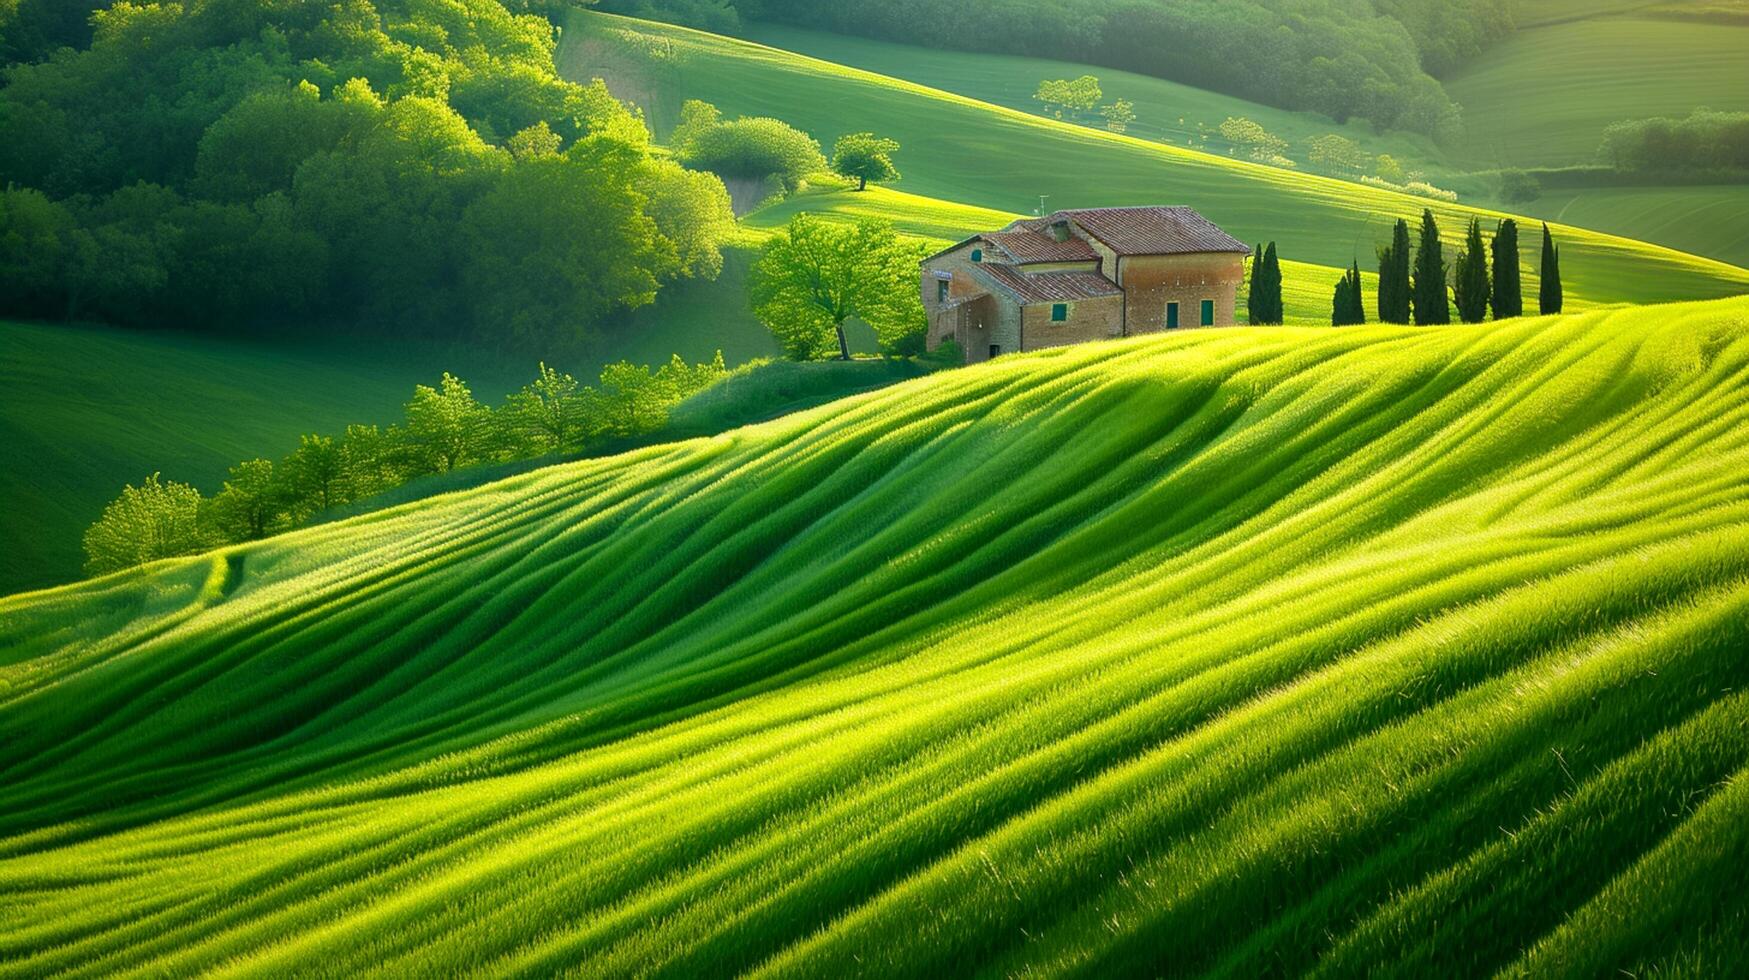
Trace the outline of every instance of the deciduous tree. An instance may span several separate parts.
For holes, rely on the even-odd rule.
[[[153,473],[137,487],[130,485],[106,507],[101,517],[84,533],[85,570],[88,575],[99,575],[147,562],[201,551],[211,543],[201,524],[202,494],[189,484],[161,481],[159,473]]]
[[[825,358],[835,351],[842,359],[849,359],[849,347],[843,324],[853,316],[871,325],[886,346],[902,343],[904,337],[923,328],[923,314],[915,277],[921,248],[900,239],[889,222],[864,218],[850,225],[834,225],[802,213],[770,239],[754,269],[749,293],[755,315],[774,333],[788,356],[798,360]]]
[[[900,175],[890,156],[901,148],[895,140],[864,132],[849,134],[839,138],[835,143],[831,169],[836,173],[858,180],[858,191],[864,190],[870,181],[885,182],[899,179]]]

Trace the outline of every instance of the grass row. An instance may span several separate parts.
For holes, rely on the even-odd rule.
[[[1040,352],[916,380],[727,434],[568,465],[223,552],[0,602],[0,777],[10,787],[0,835],[0,973],[199,972],[929,975],[966,972],[1592,975],[1617,969],[1741,971],[1745,914],[1728,858],[1744,852],[1749,597],[1749,301],[1735,300],[1441,329],[1202,331]]]

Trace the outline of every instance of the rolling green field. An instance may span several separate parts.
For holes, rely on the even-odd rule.
[[[685,97],[708,98],[729,115],[777,115],[828,143],[844,132],[867,129],[893,137],[904,145],[897,162],[905,176],[896,188],[916,196],[1009,212],[1032,213],[1043,193],[1050,208],[1146,203],[1189,203],[1242,240],[1277,240],[1286,259],[1334,269],[1359,256],[1365,265],[1397,216],[1415,216],[1430,202],[1347,182],[1280,170],[1047,119],[923,86],[767,47],[682,28],[579,10],[567,19],[558,56],[561,72],[576,79],[602,75],[621,97],[637,100],[660,132]],[[1749,270],[1610,235],[1562,226],[1563,278],[1573,304],[1664,301],[1733,295],[1749,289]],[[1499,213],[1436,203],[1432,204],[1454,249],[1471,214],[1480,215],[1491,227]]]
[[[1749,52],[1749,26],[1661,18],[1628,10],[1522,29],[1443,81],[1454,99],[1463,106],[1468,136],[1453,155],[1475,167],[1555,166],[1594,161],[1605,127],[1620,120],[1658,116],[1686,116],[1696,107],[1749,112],[1749,71],[1745,71],[1745,52]]]
[[[1514,101],[1521,92],[1538,90],[1539,73],[1547,68],[1536,47],[1509,52],[1475,94],[1489,98],[1473,110],[1475,137],[1444,148],[1419,135],[1397,132],[1378,134],[1361,124],[1340,125],[1318,114],[1281,110],[1146,76],[1051,60],[939,50],[764,24],[751,28],[750,38],[778,48],[906,80],[1023,111],[1042,112],[1032,95],[1038,80],[1092,73],[1100,77],[1108,98],[1124,97],[1136,103],[1138,121],[1128,128],[1131,135],[1224,152],[1217,141],[1209,145],[1205,132],[1232,115],[1250,118],[1291,143],[1289,154],[1304,162],[1306,139],[1334,132],[1358,142],[1369,154],[1390,153],[1408,168],[1426,171],[1434,184],[1461,190],[1466,202],[1498,205],[1496,178],[1467,173],[1474,168],[1494,169],[1505,163],[1525,164],[1513,151],[1523,145],[1536,149],[1528,159],[1551,165],[1593,164],[1602,129],[1593,130],[1598,108],[1589,95],[1591,81],[1573,76],[1583,57],[1564,57],[1555,62],[1567,103],[1540,111],[1568,118],[1578,111],[1584,133],[1545,146],[1543,129],[1498,135],[1494,120],[1524,111]],[[1749,264],[1749,240],[1745,240],[1742,187],[1669,187],[1604,188],[1584,193],[1582,206],[1564,212],[1573,192],[1552,192],[1516,208],[1532,215],[1662,245],[1739,265]],[[1650,99],[1658,112],[1681,115],[1711,99],[1749,101],[1749,81],[1721,68],[1720,59],[1737,59],[1749,50],[1749,30],[1706,41],[1700,66],[1685,66],[1674,90],[1664,87],[1672,62],[1686,57],[1695,25],[1672,31],[1670,21],[1660,21],[1653,35],[1677,45],[1656,58],[1647,54],[1610,65],[1611,85],[1655,91],[1635,96],[1636,104]],[[1592,26],[1564,24],[1532,36],[1554,39],[1558,49],[1584,52]],[[1610,13],[1590,1],[1552,19],[1564,21]],[[1560,39],[1570,29],[1577,41]]]
[[[1244,328],[1081,345],[945,372],[732,433],[558,467],[345,522],[0,602],[0,896],[0,974],[231,973],[912,976],[991,974],[1739,975],[1749,967],[1749,658],[1749,298],[1435,330]]]
[[[0,321],[0,494],[6,501],[0,520],[0,595],[72,580],[81,574],[81,535],[123,487],[155,472],[214,492],[231,464],[258,456],[276,458],[296,447],[299,433],[336,433],[350,423],[394,422],[416,384],[433,384],[445,369],[463,376],[483,400],[494,401],[532,379],[540,359],[590,379],[604,363],[624,357],[639,363],[663,363],[675,352],[692,361],[708,360],[719,347],[731,364],[778,353],[770,335],[749,313],[742,295],[750,252],[731,249],[720,281],[676,284],[653,306],[631,314],[608,342],[581,345],[556,338],[552,352],[519,354],[412,338],[392,343],[340,338],[317,340],[278,337],[254,342],[217,336]]]

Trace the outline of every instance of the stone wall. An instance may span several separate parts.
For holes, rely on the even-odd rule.
[[[1123,297],[1119,295],[1107,296],[1070,302],[1068,320],[1059,323],[1050,321],[1051,303],[1030,304],[1022,308],[1022,328],[1025,350],[1033,350],[1123,336]]]
[[[1243,277],[1243,256],[1236,253],[1202,253],[1185,255],[1124,257],[1118,263],[1119,281],[1127,296],[1127,333],[1132,335],[1165,330],[1167,302],[1179,302],[1179,328],[1200,327],[1200,305],[1202,300],[1211,299],[1215,301],[1214,326],[1232,326],[1235,322],[1236,291]]]

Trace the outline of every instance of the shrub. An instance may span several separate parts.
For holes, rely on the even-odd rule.
[[[743,179],[778,178],[786,192],[793,192],[808,175],[826,170],[826,162],[818,142],[813,137],[775,118],[753,117],[723,121],[714,106],[692,99],[683,106],[682,121],[670,139],[677,158],[688,166],[710,171],[724,177]]]
[[[1534,176],[1520,169],[1502,170],[1499,177],[1501,200],[1507,203],[1524,203],[1536,200],[1541,196],[1541,184]]]

